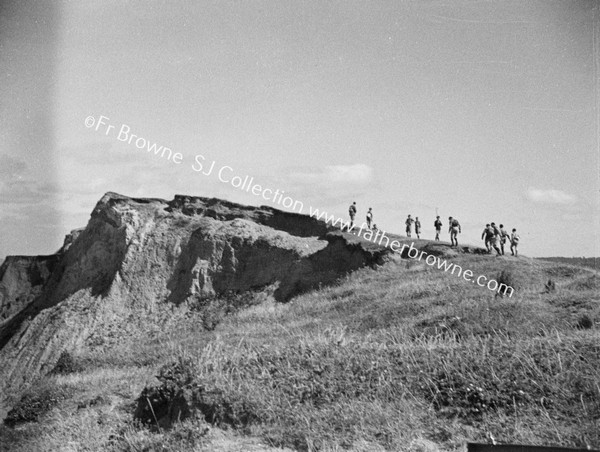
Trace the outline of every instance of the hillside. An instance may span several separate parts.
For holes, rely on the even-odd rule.
[[[516,288],[514,297],[504,297],[434,267],[325,226],[311,218],[266,208],[251,208],[217,200],[178,196],[172,201],[129,198],[110,193],[100,200],[87,226],[69,236],[58,255],[36,259],[15,258],[0,271],[0,308],[5,320],[0,325],[0,385],[6,420],[0,431],[0,449],[9,451],[80,450],[262,451],[267,450],[460,450],[468,440],[486,442],[490,433],[497,441],[600,448],[600,345],[597,322],[600,317],[600,279],[596,273],[581,267],[525,258],[494,258],[469,247],[451,251],[447,245],[415,240],[415,246],[443,256],[473,273],[497,278],[500,273]]]
[[[594,257],[588,257],[590,258],[582,257],[544,257],[538,259],[565,264],[569,264],[574,265],[591,268],[596,270],[600,270],[600,258]]]
[[[0,369],[0,413],[12,404],[11,395],[27,386],[32,379],[51,370],[63,349],[72,350],[84,347],[87,339],[116,316],[123,319],[122,328],[132,328],[126,317],[137,317],[162,305],[175,306],[199,303],[229,293],[240,293],[251,290],[269,293],[276,301],[285,301],[297,293],[335,281],[339,276],[357,268],[382,262],[387,250],[367,243],[350,243],[351,238],[309,217],[266,208],[252,208],[214,199],[177,196],[170,202],[157,199],[135,199],[108,192],[97,204],[86,227],[68,235],[61,250],[54,256],[8,257],[0,270],[0,361],[4,364]]]

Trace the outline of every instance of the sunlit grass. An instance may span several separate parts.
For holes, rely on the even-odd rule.
[[[596,322],[600,317],[597,277],[586,270],[526,259],[509,261],[482,256],[460,256],[455,259],[463,268],[494,277],[507,266],[518,275],[520,287],[513,297],[496,297],[495,293],[423,264],[404,260],[393,261],[380,268],[359,270],[337,284],[296,297],[285,305],[269,299],[221,318],[212,331],[204,330],[201,311],[182,313],[148,338],[137,334],[108,348],[84,350],[74,358],[85,366],[81,372],[53,377],[49,384],[74,390],[73,394],[35,422],[12,429],[3,427],[2,436],[13,450],[179,450],[209,450],[216,437],[207,430],[206,420],[188,420],[172,430],[152,430],[135,424],[131,418],[141,389],[157,383],[154,377],[161,366],[182,358],[193,361],[197,384],[217,394],[209,402],[221,406],[228,416],[214,419],[214,428],[229,429],[228,441],[261,441],[269,446],[308,450],[459,450],[466,441],[485,441],[491,433],[497,441],[600,448],[600,336],[596,325],[583,330],[577,322],[584,313]],[[556,292],[544,293],[544,285],[550,277],[556,282]]]

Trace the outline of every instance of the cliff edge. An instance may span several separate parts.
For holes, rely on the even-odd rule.
[[[161,304],[201,303],[226,294],[265,290],[278,301],[286,301],[295,295],[320,285],[332,283],[346,273],[359,268],[383,263],[389,250],[340,231],[308,216],[285,212],[268,207],[249,207],[217,199],[178,195],[172,200],[131,198],[108,192],[97,204],[86,227],[68,235],[63,246],[54,256],[8,257],[0,269],[0,418],[4,416],[21,391],[35,379],[52,370],[62,351],[79,349],[109,322],[121,321],[127,329],[127,320],[138,313],[151,311]]]

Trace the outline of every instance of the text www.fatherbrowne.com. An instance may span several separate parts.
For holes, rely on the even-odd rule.
[[[475,277],[474,273],[470,269],[465,270],[460,266],[434,255],[418,249],[414,247],[414,241],[410,245],[401,243],[397,240],[390,240],[385,231],[381,230],[374,231],[367,228],[366,222],[357,229],[355,225],[334,216],[310,207],[309,212],[311,217],[324,221],[332,226],[338,226],[341,230],[354,233],[367,240],[389,248],[396,253],[419,261],[424,260],[426,264],[452,274],[463,278],[467,281],[476,284],[481,287],[486,287],[490,290],[511,297],[515,291],[513,287],[482,275]]]

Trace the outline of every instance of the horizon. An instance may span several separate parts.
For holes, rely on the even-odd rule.
[[[320,3],[266,0],[254,3],[181,1],[170,5],[151,0],[141,8],[117,2],[95,4],[60,1],[46,4],[12,0],[0,7],[0,131],[0,255],[49,255],[57,250],[70,230],[85,226],[94,206],[104,193],[111,191],[134,197],[171,199],[175,193],[221,198],[236,203],[286,209],[272,200],[264,200],[193,168],[198,154],[217,168],[228,167],[227,178],[247,176],[264,189],[275,189],[304,204],[346,219],[348,204],[357,200],[359,221],[372,206],[375,223],[384,231],[402,235],[407,214],[421,218],[425,239],[433,238],[433,220],[440,214],[445,240],[449,215],[458,218],[464,228],[458,243],[484,247],[479,235],[486,223],[504,224],[521,235],[520,254],[533,257],[600,257],[600,20],[600,4],[595,1],[458,1],[451,4],[436,1]]]
[[[266,208],[289,213],[303,215],[312,217],[331,225],[331,223],[304,212],[295,212],[265,204],[258,204],[254,205],[250,204],[237,203],[227,199],[180,193],[175,193],[172,198],[140,197],[134,197],[112,191],[108,191],[101,196],[98,201],[109,194],[113,194],[133,199],[154,199],[168,202],[173,200],[179,196],[194,198],[209,199],[214,199],[241,206],[246,206],[258,208]],[[600,256],[531,256],[520,254],[520,257],[539,259],[559,258],[576,259],[600,259]],[[42,254],[25,254],[3,255],[0,252],[0,264],[2,264],[7,257],[30,257],[44,255]],[[407,238],[406,235],[387,230],[379,229],[382,233],[400,237]],[[469,246],[483,249],[485,246],[469,243],[459,243],[459,246]],[[65,233],[64,238],[74,231],[84,229],[88,226],[86,225],[73,229]],[[336,217],[337,223],[343,221],[348,222],[350,219]],[[449,243],[449,241],[442,238],[440,242],[442,244]],[[420,240],[430,241],[435,243],[433,239],[421,238]],[[365,229],[366,223],[362,222],[361,230]],[[374,243],[378,242],[365,238],[363,239]],[[361,223],[355,222],[356,226],[360,227]],[[409,237],[413,240],[413,245],[416,237]],[[331,227],[340,227],[336,224]],[[441,235],[444,236],[444,229]],[[51,255],[55,253],[50,253],[46,255]],[[57,248],[56,252],[60,251]]]

